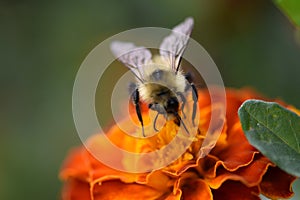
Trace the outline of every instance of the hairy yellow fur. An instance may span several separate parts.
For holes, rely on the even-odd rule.
[[[165,105],[166,101],[171,97],[176,96],[176,93],[181,92],[179,93],[184,93],[186,85],[186,80],[184,76],[181,71],[178,71],[177,74],[169,67],[165,65],[157,64],[150,64],[144,67],[144,78],[145,82],[138,85],[138,89],[140,93],[140,95],[143,101],[147,103],[158,103],[164,105]],[[163,71],[162,76],[159,80],[156,80],[151,76],[155,70],[157,70],[158,69]],[[166,95],[160,96],[157,95],[162,92],[166,92]]]

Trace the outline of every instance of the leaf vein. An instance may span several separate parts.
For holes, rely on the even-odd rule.
[[[289,124],[292,130],[293,134],[293,135],[296,141],[298,151],[300,154],[300,146],[299,141],[297,137],[296,132],[294,128],[291,120],[289,120]]]
[[[263,125],[266,129],[272,133],[282,141],[288,146],[295,151],[298,152],[297,149],[293,148],[289,143],[290,142],[288,142],[274,132],[270,127],[266,126],[265,122],[264,124],[263,121],[259,121],[255,116],[256,115],[254,115],[250,112],[248,111],[250,110],[246,110],[249,115],[257,122]]]

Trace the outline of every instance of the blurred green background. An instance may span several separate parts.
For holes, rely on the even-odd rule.
[[[108,37],[131,28],[150,26],[171,28],[189,15],[195,18],[195,26],[192,37],[205,47],[218,66],[226,86],[239,88],[245,86],[251,86],[269,97],[278,97],[300,108],[300,43],[297,39],[295,28],[289,21],[271,1],[259,0],[191,1],[168,0],[162,1],[155,0],[149,1],[134,0],[128,1],[115,0],[105,1],[8,1],[0,1],[0,48],[1,66],[0,79],[1,83],[0,114],[0,199],[38,199],[49,200],[58,199],[61,185],[57,175],[62,162],[68,151],[72,147],[81,144],[74,126],[71,107],[73,82],[82,61],[95,46]]]

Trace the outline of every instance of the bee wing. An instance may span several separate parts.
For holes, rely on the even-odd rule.
[[[146,64],[150,62],[152,56],[150,51],[144,47],[140,46],[136,46],[132,43],[126,42],[115,41],[113,42],[112,42],[110,47],[112,52],[117,59],[129,68],[138,79],[139,79],[142,83],[144,79],[144,75],[142,67]]]
[[[168,36],[164,38],[160,46],[160,55],[169,62],[169,63],[171,67],[174,71],[178,71],[179,67],[180,60],[188,43],[189,37],[192,31],[194,22],[193,18],[187,18],[186,20],[172,29],[172,33]]]

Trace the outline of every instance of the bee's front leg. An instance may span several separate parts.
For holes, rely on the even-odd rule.
[[[185,73],[185,77],[186,79],[189,84],[188,83],[186,91],[187,90],[190,88],[192,88],[192,93],[193,103],[192,120],[193,126],[195,126],[195,122],[194,122],[196,115],[197,106],[198,98],[198,93],[196,87],[193,82],[191,73],[187,73],[186,75]]]
[[[144,127],[143,119],[142,117],[140,105],[140,98],[138,89],[136,85],[137,84],[131,83],[130,82],[129,89],[131,92],[131,97],[136,110],[136,113],[141,124],[142,128],[142,133],[145,138]]]
[[[192,88],[193,107],[192,118],[193,127],[194,125],[195,127],[195,122],[194,122],[196,114],[197,106],[198,99],[198,95],[197,90],[194,84],[192,83],[190,84]]]
[[[184,95],[180,92],[178,92],[177,95],[180,96],[181,101],[182,101],[181,109],[182,115],[183,113],[184,118],[186,118],[186,114],[184,112],[184,108],[186,103],[186,99]]]
[[[154,117],[153,128],[156,132],[160,131],[156,128],[156,123],[159,115],[161,114],[165,116],[165,118],[167,118],[167,114],[164,108],[160,105],[156,103],[151,103],[147,106],[151,109],[158,112],[157,113],[157,114],[155,118]]]

